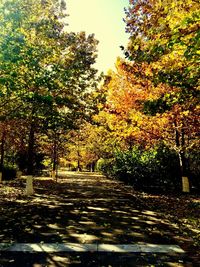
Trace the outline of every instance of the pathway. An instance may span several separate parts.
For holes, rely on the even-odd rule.
[[[131,188],[119,182],[108,179],[100,175],[89,173],[60,172],[61,177],[58,184],[42,185],[36,182],[36,188],[35,195],[29,199],[23,198],[10,202],[3,203],[0,221],[1,228],[0,237],[0,245],[1,255],[0,266],[29,267],[50,266],[54,267],[75,266],[113,267],[142,266],[193,266],[184,251],[177,243],[175,237],[176,229],[163,219],[161,215],[152,211],[139,199],[132,194]]]

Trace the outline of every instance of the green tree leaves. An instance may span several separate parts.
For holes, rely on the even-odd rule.
[[[98,43],[93,34],[86,36],[85,32],[75,33],[66,31],[66,10],[64,1],[52,0],[27,0],[23,1],[19,0],[10,0],[8,1],[0,0],[0,16],[1,20],[0,27],[0,95],[1,99],[0,110],[1,119],[9,122],[11,118],[17,120],[22,119],[30,138],[28,142],[32,149],[36,148],[35,144],[38,134],[47,134],[48,129],[58,131],[62,128],[62,132],[70,129],[76,127],[77,121],[84,116],[88,100],[88,94],[96,88],[98,79],[96,75],[98,71],[92,67],[97,56],[96,49]],[[33,154],[29,146],[28,151]]]

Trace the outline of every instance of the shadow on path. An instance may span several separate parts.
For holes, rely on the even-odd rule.
[[[0,238],[0,243],[61,243],[65,242],[86,243],[131,244],[136,243],[142,244],[144,243],[161,244],[177,244],[177,229],[168,222],[162,219],[161,215],[146,208],[144,203],[124,189],[124,185],[122,183],[108,179],[98,174],[62,172],[58,183],[56,185],[52,180],[46,181],[35,181],[35,195],[29,198],[22,198],[15,201],[2,203],[0,222],[1,227]],[[36,254],[13,253],[12,255],[5,251],[1,253],[0,266],[106,266],[140,266],[150,266],[146,264],[157,264],[176,260],[180,264],[188,259],[175,255],[158,255],[154,254],[142,255],[135,255],[128,253],[125,255],[104,253],[64,254],[48,254],[44,253]],[[142,262],[147,265],[135,265]],[[153,265],[156,266],[169,266],[167,265]],[[17,265],[17,261],[22,265]]]

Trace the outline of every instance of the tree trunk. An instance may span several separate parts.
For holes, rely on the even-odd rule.
[[[3,172],[4,162],[5,147],[6,131],[7,130],[3,129],[1,141],[1,145],[0,152],[1,156],[0,163],[0,183],[2,183]]]
[[[78,143],[77,156],[77,170],[78,172],[81,171],[80,158],[80,147],[79,140],[78,138]]]
[[[77,166],[77,170],[78,172],[81,171],[80,164],[80,154],[78,153]]]
[[[187,160],[185,154],[185,135],[184,130],[182,127],[181,132],[178,131],[177,122],[174,123],[175,127],[175,131],[176,145],[177,147],[179,152],[178,153],[179,159],[180,171],[182,182],[182,192],[188,193],[190,192],[190,188],[188,176]]]
[[[53,145],[53,159],[52,174],[52,178],[57,181],[57,152],[58,144],[57,146],[58,139],[57,141],[57,137],[55,134],[55,137]]]
[[[56,151],[57,153],[56,148],[56,142],[54,139],[53,152],[53,163],[52,170],[55,171],[56,169],[56,164],[57,155]]]
[[[3,170],[4,162],[5,146],[6,132],[6,130],[4,129],[2,134],[1,143],[1,147],[0,151],[1,155],[0,164],[0,172],[4,171]]]
[[[189,193],[190,191],[190,186],[188,176],[187,164],[187,160],[185,156],[185,153],[184,152],[180,152],[179,155],[179,160],[181,173],[182,183],[182,191],[186,193]]]
[[[27,165],[27,174],[29,175],[33,175],[33,171],[35,170],[33,170],[34,160],[34,153],[35,137],[35,125],[33,119],[30,126],[29,138],[28,145],[28,146]]]
[[[187,160],[185,154],[185,136],[184,129],[182,128],[180,133],[178,130],[178,125],[176,121],[174,122],[175,128],[175,135],[176,145],[178,149],[179,162],[181,178],[182,182],[182,192],[190,192],[190,188],[188,176],[188,171]]]
[[[57,152],[56,161],[56,171],[55,169],[56,173],[56,182],[58,182],[58,166],[59,162],[58,158],[58,154]]]
[[[94,172],[95,170],[95,162],[92,162],[90,165],[90,172]]]

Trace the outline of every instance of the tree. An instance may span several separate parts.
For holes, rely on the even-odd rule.
[[[155,99],[148,99],[144,103],[144,111],[149,114],[154,115],[160,113],[160,116],[168,120],[168,126],[161,136],[168,141],[168,145],[173,143],[173,146],[179,154],[182,177],[188,176],[188,172],[186,154],[189,149],[197,145],[197,136],[199,129],[199,124],[197,118],[199,114],[198,98],[199,94],[199,76],[200,72],[199,63],[199,19],[200,15],[199,10],[199,1],[182,1],[166,0],[165,2],[159,1],[135,1],[130,1],[130,5],[126,12],[126,19],[127,30],[130,34],[130,41],[127,48],[126,55],[128,59],[132,61],[132,64],[124,64],[124,68],[129,72],[133,73],[138,77],[150,80],[153,84],[159,88],[162,83],[168,89]]]
[[[103,125],[112,136],[112,143],[115,143],[115,147],[123,151],[132,150],[134,146],[139,146],[142,150],[147,149],[161,143],[176,151],[180,158],[180,164],[184,156],[182,152],[187,153],[199,145],[197,137],[199,131],[197,98],[193,98],[189,99],[183,103],[177,103],[177,99],[175,96],[175,102],[172,106],[168,99],[180,92],[180,88],[164,83],[155,84],[148,76],[153,76],[153,72],[151,72],[149,64],[143,63],[139,66],[123,60],[119,58],[116,65],[117,71],[112,71],[107,78],[107,82],[104,87],[106,94],[106,100],[104,104],[104,108],[97,116],[97,121]]]
[[[71,127],[71,123],[77,120],[86,106],[88,90],[93,90],[96,86],[96,70],[91,66],[95,63],[97,42],[92,35],[86,36],[84,32],[78,33],[67,33],[64,28],[65,8],[63,1],[51,0],[44,1],[40,0],[32,1],[9,0],[11,1],[1,1],[0,10],[0,15],[2,19],[1,29],[3,33],[0,38],[1,54],[0,58],[1,74],[1,95],[2,103],[0,108],[2,120],[9,118],[22,119],[27,122],[28,131],[29,133],[27,155],[28,160],[27,173],[33,174],[33,162],[36,138],[36,134],[43,132],[44,134],[48,126],[51,130],[54,119],[63,117],[64,122],[63,127],[67,128]]]

